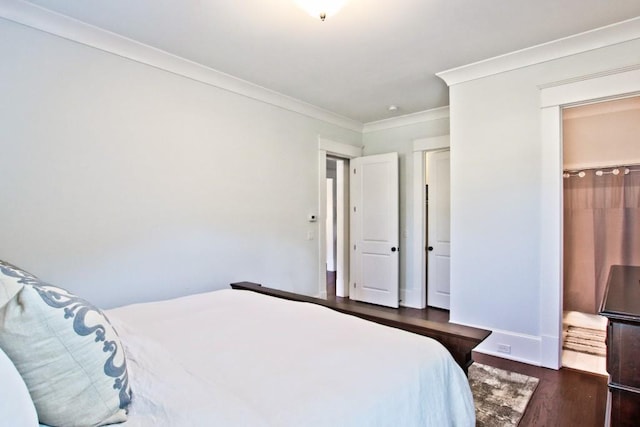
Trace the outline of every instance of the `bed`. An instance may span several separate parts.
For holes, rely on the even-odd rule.
[[[126,373],[108,383],[121,386],[120,397],[127,392],[125,426],[474,426],[475,420],[473,400],[466,376],[447,350],[435,340],[340,313],[315,304],[289,301],[247,291],[227,289],[164,301],[125,306],[103,312],[119,336],[120,348],[112,349],[108,332],[102,351],[109,355],[111,367],[122,367],[126,353]],[[65,294],[52,300],[70,310],[75,323],[85,307]],[[48,289],[49,284],[40,285],[35,301],[46,291],[48,296],[62,295],[62,291]],[[90,307],[83,313],[85,324],[90,326],[93,311]],[[95,334],[95,342],[106,333],[102,331]],[[11,347],[0,339],[0,348]],[[75,425],[85,425],[81,419]]]

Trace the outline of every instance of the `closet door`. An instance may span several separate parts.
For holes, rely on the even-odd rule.
[[[450,233],[450,151],[446,150],[429,153],[427,157],[428,191],[428,232],[427,261],[428,265],[427,284],[427,305],[445,309],[450,308],[450,248],[451,244]]]

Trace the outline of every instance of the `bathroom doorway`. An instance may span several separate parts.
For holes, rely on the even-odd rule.
[[[563,109],[563,197],[564,201],[563,320],[563,339],[562,366],[606,375],[606,319],[598,315],[611,265],[640,265],[640,144],[636,141],[640,131],[640,97],[636,96]]]

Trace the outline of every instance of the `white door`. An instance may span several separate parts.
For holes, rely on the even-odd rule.
[[[435,307],[449,309],[450,305],[450,152],[446,150],[427,154],[428,209],[427,262],[427,305]]]
[[[352,159],[350,168],[351,216],[351,240],[352,248],[350,284],[351,288],[350,298],[357,300],[392,307],[398,307],[399,299],[399,226],[398,153],[390,153]]]

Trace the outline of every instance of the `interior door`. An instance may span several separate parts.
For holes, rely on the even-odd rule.
[[[350,284],[351,288],[350,298],[357,300],[392,307],[398,307],[399,301],[399,225],[398,153],[388,153],[352,159],[350,171],[351,215],[351,240],[352,248]]]
[[[428,270],[427,279],[427,305],[435,307],[449,309],[450,305],[450,151],[446,150],[427,154],[428,204],[427,266]]]

